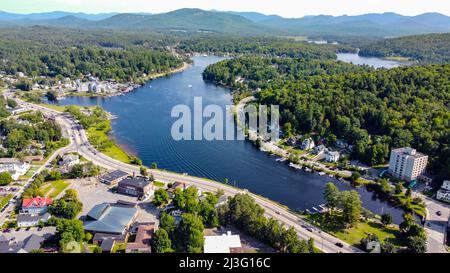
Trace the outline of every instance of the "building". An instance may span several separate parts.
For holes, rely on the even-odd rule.
[[[52,204],[52,199],[47,197],[41,197],[37,196],[39,197],[29,198],[24,198],[22,202],[22,207],[21,212],[23,213],[38,214],[42,214],[46,212],[47,211],[47,207]]]
[[[314,147],[313,153],[317,155],[321,155],[326,152],[327,152],[327,148],[323,145],[319,145],[319,146]]]
[[[32,234],[23,241],[17,241],[12,239],[8,239],[5,235],[0,235],[0,253],[28,253],[41,248],[41,246],[45,239],[42,237],[35,234]]]
[[[29,163],[42,161],[44,158],[44,156],[42,155],[31,155],[33,156],[28,156],[24,157],[24,162],[25,162]]]
[[[130,177],[122,180],[118,183],[117,192],[121,194],[129,195],[139,197],[147,196],[151,196],[153,193],[153,186],[151,182],[147,179],[143,177]]]
[[[325,160],[328,162],[335,162],[339,161],[340,156],[339,152],[335,151],[328,151],[325,155]]]
[[[388,170],[390,174],[397,178],[402,180],[409,181],[416,180],[418,176],[424,173],[427,165],[428,160],[428,156],[417,152],[415,149],[407,147],[409,148],[401,148],[392,150],[390,155],[389,168]]]
[[[149,223],[143,223],[138,225],[137,228],[134,242],[128,242],[126,246],[125,252],[128,253],[136,252],[145,253],[151,253],[151,240],[153,236],[155,229],[155,224],[156,223],[153,222]]]
[[[22,227],[31,227],[38,226],[39,222],[41,222],[46,223],[50,218],[51,217],[49,213],[46,213],[42,215],[37,214],[21,213],[17,215],[17,226],[21,228]]]
[[[11,109],[10,112],[12,115],[15,115],[29,111],[27,108],[21,107],[18,107]]]
[[[138,213],[137,208],[118,204],[107,203],[103,203],[95,206],[88,212],[84,226],[85,230],[94,234],[98,233],[111,234],[120,234],[124,235],[128,230],[130,226],[133,222]]]
[[[75,154],[65,154],[67,155],[63,155],[62,160],[59,161],[58,164],[62,173],[66,173],[70,171],[74,165],[79,164],[80,162],[79,156]]]
[[[301,148],[304,150],[309,150],[314,148],[315,146],[315,144],[312,138],[309,138],[305,139],[302,143]]]
[[[185,188],[185,184],[181,182],[176,182],[172,184],[172,185],[167,191],[170,197],[173,198],[176,190],[179,189],[184,190]]]
[[[128,177],[128,173],[124,172],[120,170],[116,170],[109,172],[102,175],[99,177],[100,182],[108,185],[115,185],[119,183],[119,182],[127,177]]]
[[[436,198],[441,201],[445,202],[450,203],[450,182],[449,180],[445,180],[443,183],[443,184],[436,194]]]
[[[27,163],[24,163],[17,159],[13,158],[0,158],[0,173],[5,172],[9,172],[14,180],[18,180],[20,176],[25,175],[31,166]]]
[[[230,230],[225,234],[214,236],[204,236],[205,240],[204,241],[204,253],[226,253],[239,252],[239,250],[242,247],[239,235],[231,235]]]

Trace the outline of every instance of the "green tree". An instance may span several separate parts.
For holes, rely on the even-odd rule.
[[[154,196],[152,203],[156,206],[159,207],[164,206],[169,202],[170,198],[168,193],[166,189],[160,188],[155,191]]]
[[[387,213],[381,215],[381,222],[384,226],[388,226],[388,225],[392,224],[393,220],[393,218],[391,214]]]
[[[152,239],[151,245],[153,254],[154,253],[162,253],[173,252],[173,251],[171,247],[172,243],[169,237],[167,231],[161,228],[160,227],[155,233]]]
[[[176,221],[175,217],[165,212],[162,212],[160,216],[160,222],[159,227],[163,229],[168,233],[169,237],[173,239],[175,235],[176,227],[177,229]]]
[[[148,177],[149,173],[146,167],[142,166],[140,166],[140,175],[145,176],[143,177]]]
[[[345,223],[351,226],[357,223],[361,217],[362,205],[359,194],[357,191],[351,190],[353,191],[346,191],[342,192],[341,196],[342,204],[342,210],[343,218]]]
[[[334,208],[337,208],[340,202],[340,193],[339,189],[332,183],[330,182],[326,184],[324,192],[324,198],[328,207],[330,208],[330,214]]]
[[[11,174],[8,172],[4,172],[0,173],[0,186],[4,186],[10,184],[13,180]]]

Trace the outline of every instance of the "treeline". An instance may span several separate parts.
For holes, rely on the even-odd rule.
[[[234,88],[242,91],[268,88],[270,86],[276,85],[286,81],[292,81],[309,78],[313,76],[324,75],[332,75],[338,73],[345,73],[365,71],[371,71],[369,67],[356,66],[351,64],[336,62],[332,60],[317,60],[315,59],[306,61],[298,58],[283,58],[251,57],[248,56],[239,58],[222,61],[209,66],[203,71],[203,79]]]
[[[255,88],[261,81],[264,88],[255,95],[261,104],[280,106],[282,122],[286,136],[293,134],[310,134],[315,138],[324,137],[328,145],[333,145],[338,138],[344,138],[354,146],[353,157],[372,165],[386,163],[391,148],[410,146],[430,156],[432,168],[448,174],[450,167],[450,125],[449,103],[450,99],[450,65],[435,65],[404,67],[392,69],[348,68],[343,63],[323,62],[319,66],[322,70],[321,74],[312,74],[308,71],[289,71],[291,79],[285,76],[281,80],[266,73],[260,74],[268,77],[256,80]],[[249,58],[240,58],[215,64],[206,69],[205,78],[221,83],[230,83],[241,75],[246,76],[249,69],[253,73],[270,70],[273,65],[271,61],[262,62],[258,57],[254,59],[255,65],[247,70]],[[309,71],[308,66],[314,66],[315,61],[300,60]]]
[[[421,63],[450,63],[450,36],[449,32],[444,34],[431,34],[410,36],[391,39],[386,39],[379,41],[362,45],[359,54],[362,56],[389,57],[393,57],[397,56],[408,57],[418,61]]]
[[[61,47],[31,42],[8,40],[0,39],[0,58],[4,60],[0,65],[0,69],[9,74],[14,74],[18,72],[22,72],[30,76],[68,77],[74,79],[89,75],[100,78],[102,80],[112,79],[120,81],[135,81],[144,74],[148,74],[164,72],[182,65],[182,60],[166,52],[151,50],[136,46],[123,49],[119,48],[108,48],[96,46],[68,47]]]
[[[304,41],[296,41],[292,39],[262,38],[254,38],[210,37],[197,38],[182,40],[177,48],[183,52],[189,53],[202,52],[212,54],[250,55],[271,56],[295,58],[322,59],[336,59],[336,52],[341,51],[350,51],[354,53],[355,49],[349,46],[339,45],[322,45],[310,44]]]

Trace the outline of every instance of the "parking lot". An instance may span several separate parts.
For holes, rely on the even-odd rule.
[[[136,221],[139,222],[159,222],[156,218],[159,212],[149,201],[142,202],[138,202],[137,198],[135,197],[119,194],[117,194],[106,185],[98,182],[95,178],[88,179],[80,179],[73,183],[68,187],[75,190],[78,192],[78,196],[83,205],[81,216],[85,216],[95,205],[106,202],[110,203],[114,203],[120,200],[138,203],[137,207],[139,211]]]

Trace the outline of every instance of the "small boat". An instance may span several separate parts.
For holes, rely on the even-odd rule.
[[[307,172],[311,172],[312,170],[311,169],[306,167],[305,170]]]
[[[321,176],[325,175],[325,173],[323,172],[319,172],[320,177]]]
[[[190,84],[187,86],[190,88],[194,87]]]
[[[329,174],[329,177],[333,178],[334,176],[335,175]]]

